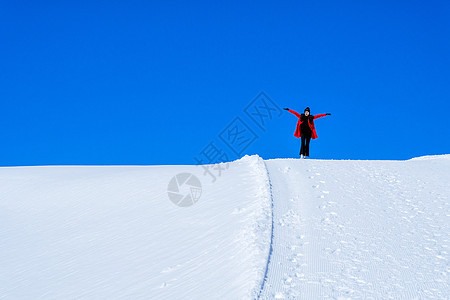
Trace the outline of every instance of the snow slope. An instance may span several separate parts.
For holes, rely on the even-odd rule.
[[[0,168],[0,299],[73,299],[77,298],[102,299],[122,298],[137,299],[195,299],[254,298],[262,283],[270,245],[271,202],[266,169],[261,158],[256,156],[244,158],[232,164],[213,183],[211,177],[203,175],[203,169],[199,166],[78,166]],[[167,193],[168,184],[172,177],[181,172],[189,172],[198,177],[202,184],[201,200],[189,207],[178,207],[169,200]]]
[[[110,298],[157,299],[342,299],[375,298],[380,299],[449,298],[450,180],[450,155],[424,157],[406,161],[341,161],[281,159],[263,161],[259,156],[248,156],[229,164],[214,183],[201,166],[86,166],[10,167],[0,168],[0,299]],[[179,207],[170,201],[167,194],[168,184],[175,175],[186,172],[195,175],[202,183],[202,194],[198,202],[188,207]],[[179,192],[189,193],[184,184]]]

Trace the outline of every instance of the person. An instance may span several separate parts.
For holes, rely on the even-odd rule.
[[[309,146],[311,138],[316,140],[317,134],[315,129],[314,120],[318,118],[324,117],[332,114],[328,113],[324,114],[319,114],[314,116],[310,114],[310,108],[306,107],[303,114],[300,114],[288,108],[283,108],[286,110],[295,115],[299,118],[297,124],[296,130],[294,136],[298,138],[301,137],[301,143],[300,154],[301,158],[305,158],[309,157]]]

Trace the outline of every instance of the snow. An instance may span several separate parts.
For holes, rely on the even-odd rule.
[[[450,190],[450,160],[448,155],[429,159],[421,159],[406,161],[336,161],[314,160],[270,160],[266,162],[273,187],[274,207],[274,230],[273,253],[262,298],[297,298],[306,299],[347,298],[410,299],[414,298],[439,299],[449,298],[450,292],[448,274],[449,269],[450,203],[448,198]]]
[[[0,298],[12,299],[35,298],[56,299],[81,298],[100,299],[123,298],[169,299],[173,298],[196,299],[253,298],[259,290],[264,274],[262,266],[266,264],[270,242],[271,202],[264,163],[261,158],[254,156],[232,163],[215,182],[203,174],[201,166],[76,166],[0,168]],[[181,172],[190,172],[202,181],[202,194],[200,200],[190,207],[178,207],[169,200],[167,193],[168,184],[172,177]]]
[[[227,164],[215,181],[204,172],[204,166],[53,166],[0,168],[0,299],[56,298],[219,299],[356,299],[363,298],[392,299],[449,299],[450,181],[450,155],[429,156],[403,161],[357,161],[281,159],[263,160],[255,154]],[[202,184],[201,197],[192,205],[182,208],[170,201],[167,191],[170,180],[179,173],[190,173],[197,177]],[[181,193],[189,192],[185,185],[180,188]]]

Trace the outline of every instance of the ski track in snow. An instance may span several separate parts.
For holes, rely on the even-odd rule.
[[[268,251],[267,261],[265,266],[264,275],[260,289],[257,296],[258,300],[261,296],[262,291],[263,293],[265,282],[266,284],[268,273],[268,269],[270,264],[273,251],[274,229],[274,203],[272,187],[272,183],[270,178],[270,174],[266,163],[264,162],[265,169],[267,174],[267,177],[270,188],[271,216],[270,238],[269,253]]]
[[[279,159],[266,161],[272,185],[273,199],[273,248],[264,284],[259,299],[270,299],[448,299],[450,294],[448,274],[449,270],[449,224],[450,210],[448,198],[450,190],[450,164],[449,155],[433,160],[428,159],[405,161],[335,161]]]

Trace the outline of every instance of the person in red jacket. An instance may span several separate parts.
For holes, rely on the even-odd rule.
[[[314,119],[316,119],[328,115],[332,115],[329,113],[323,114],[319,114],[314,116],[310,114],[310,109],[308,106],[304,111],[304,113],[300,115],[300,114],[294,111],[287,108],[283,108],[286,110],[297,116],[299,118],[294,136],[298,138],[301,137],[301,145],[300,154],[301,158],[309,157],[309,145],[311,138],[316,140],[317,135],[314,124]]]

